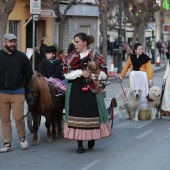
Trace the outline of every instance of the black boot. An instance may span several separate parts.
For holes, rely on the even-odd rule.
[[[83,141],[77,141],[78,145],[77,153],[82,154],[80,153],[84,153]]]
[[[89,141],[88,142],[88,148],[91,149],[93,148],[95,144],[95,140],[91,140]]]

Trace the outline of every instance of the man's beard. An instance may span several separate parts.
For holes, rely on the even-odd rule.
[[[16,46],[15,45],[11,46],[7,46],[6,44],[5,48],[10,52],[12,52],[16,51]],[[11,49],[11,47],[12,47],[12,48]]]

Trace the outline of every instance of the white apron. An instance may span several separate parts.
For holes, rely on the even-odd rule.
[[[170,113],[170,101],[169,103],[170,99],[170,88],[169,90],[170,84],[170,77],[169,74],[166,80],[166,83],[164,92],[164,96],[163,97],[161,109],[164,111],[169,111]]]
[[[130,84],[130,88],[132,88],[136,87],[141,89],[142,91],[142,95],[140,105],[140,110],[148,110],[149,108],[149,104],[146,98],[147,94],[148,96],[149,91],[148,82],[148,78],[146,72],[140,71],[131,71],[130,76],[129,74]]]

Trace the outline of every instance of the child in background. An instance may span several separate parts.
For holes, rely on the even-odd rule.
[[[63,62],[63,58],[65,58],[64,51],[63,50],[59,50],[58,53],[58,57],[61,62]]]

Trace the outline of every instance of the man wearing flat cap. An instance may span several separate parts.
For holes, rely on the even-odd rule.
[[[25,137],[26,133],[25,128],[25,124],[23,114],[24,116],[25,87],[26,85],[30,80],[33,74],[33,73],[30,62],[25,54],[17,50],[17,37],[13,34],[6,34],[3,36],[2,45],[3,43],[3,48],[0,52],[0,117],[2,129],[2,133],[4,145],[3,148],[0,149],[0,153],[7,152],[11,151],[12,149],[12,128],[10,118],[10,113],[12,109],[12,115],[15,121],[16,128],[20,143],[22,149],[26,149],[28,147],[28,143]]]

